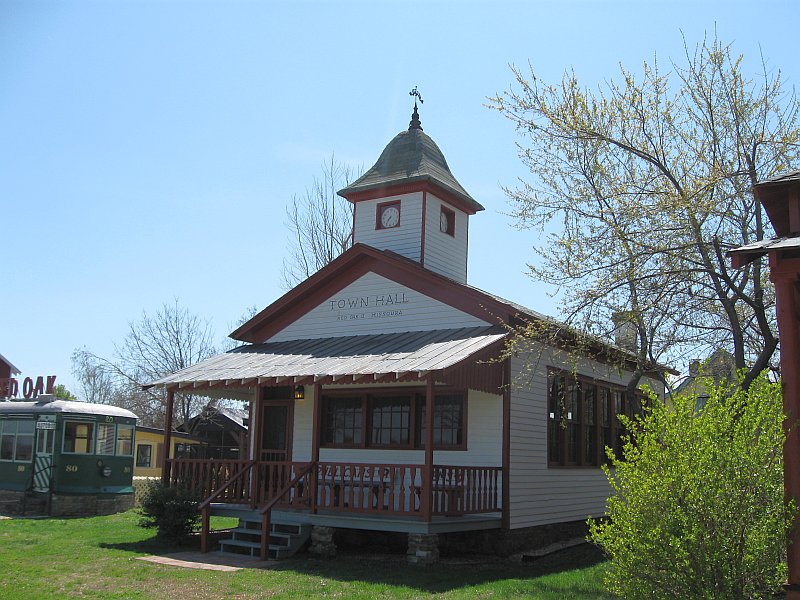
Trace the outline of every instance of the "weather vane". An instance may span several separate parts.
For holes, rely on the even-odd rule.
[[[419,103],[424,103],[420,92],[418,90],[416,85],[410,93],[409,91],[409,95],[419,99]],[[415,107],[416,105],[416,98],[415,100]]]

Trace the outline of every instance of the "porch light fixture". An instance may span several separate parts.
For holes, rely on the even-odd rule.
[[[294,394],[294,399],[299,401],[300,400],[304,400],[305,398],[305,392],[304,387],[303,385],[299,385],[295,387]]]

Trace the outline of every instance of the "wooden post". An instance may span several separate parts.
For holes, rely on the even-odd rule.
[[[308,483],[311,487],[311,504],[312,514],[316,514],[318,505],[318,496],[319,492],[317,478],[320,449],[321,421],[322,388],[321,383],[315,382],[313,386],[313,397],[312,446],[311,462],[315,465],[309,474]]]
[[[315,382],[313,386],[313,412],[312,435],[312,453],[311,458],[312,462],[319,462],[320,442],[320,426],[322,394],[321,391],[322,386],[319,382]]]
[[[430,522],[432,518],[433,482],[433,440],[434,386],[434,377],[432,373],[429,373],[426,380],[426,429],[425,452],[425,467],[423,471],[423,503],[422,508],[423,516],[426,521]]]
[[[800,374],[797,369],[800,364],[800,293],[798,293],[798,277],[800,277],[800,259],[781,260],[773,251],[770,255],[771,279],[775,283],[776,295],[776,307],[781,349],[780,356],[784,411],[787,417],[783,424],[788,435],[784,447],[784,493],[786,500],[800,501],[800,428],[797,424],[800,413]],[[788,567],[787,600],[800,600],[800,525],[796,521],[790,531],[787,546],[787,563]]]
[[[270,530],[271,526],[271,508],[262,514],[262,523],[260,545],[260,560],[265,561],[268,559],[269,555]]]
[[[164,430],[165,432],[162,468],[162,483],[167,486],[170,481],[170,467],[171,443],[173,423],[173,417],[175,389],[167,389],[167,396],[165,420]]]
[[[201,515],[201,553],[208,553],[208,539],[210,532],[210,507],[207,506],[203,508]]]
[[[511,416],[511,397],[512,379],[511,358],[509,355],[503,363],[503,414],[502,419],[503,423],[502,436],[502,464],[501,475],[502,479],[501,486],[502,526],[505,530],[510,528],[510,508],[509,504],[510,486],[510,438]]]
[[[267,501],[261,497],[261,469],[258,464],[261,458],[263,439],[262,433],[263,429],[263,421],[264,387],[257,384],[254,389],[253,412],[253,422],[249,428],[252,433],[252,439],[251,443],[252,451],[251,460],[255,461],[250,473],[250,501],[251,507],[257,506],[262,500]]]

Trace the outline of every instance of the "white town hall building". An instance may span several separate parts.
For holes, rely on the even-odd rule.
[[[626,397],[625,388],[633,368],[633,356],[609,342],[596,341],[590,357],[577,355],[566,334],[561,343],[529,341],[524,352],[503,353],[514,326],[530,321],[554,326],[555,321],[467,284],[468,220],[484,209],[455,179],[437,145],[422,129],[415,104],[411,124],[388,144],[373,167],[339,194],[354,204],[353,246],[230,334],[245,345],[152,382],[167,389],[169,421],[176,392],[244,400],[250,409],[249,456],[233,461],[168,458],[164,465],[164,481],[191,489],[202,502],[204,517],[203,545],[206,550],[209,514],[240,515],[242,522],[222,548],[273,556],[289,555],[313,532],[311,552],[332,553],[337,534],[350,530],[407,533],[410,562],[434,562],[440,552],[462,543],[510,553],[558,535],[581,530],[588,516],[603,516],[609,488],[600,466],[606,461],[604,446],[618,447],[621,430],[615,414],[636,410],[638,398]],[[662,389],[652,373],[641,382]],[[503,260],[502,245],[489,260]]]

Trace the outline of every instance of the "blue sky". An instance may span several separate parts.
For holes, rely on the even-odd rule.
[[[544,81],[555,81],[570,68],[590,87],[615,76],[620,62],[633,69],[656,54],[663,65],[683,54],[683,35],[691,46],[715,30],[757,70],[762,52],[769,69],[781,69],[789,86],[800,82],[796,37],[800,13],[795,2],[620,2],[478,2],[238,2],[153,1],[51,2],[0,0],[0,217],[4,282],[0,296],[0,352],[29,376],[52,374],[71,388],[70,353],[82,346],[109,357],[132,321],[174,299],[211,323],[220,342],[249,305],[262,308],[281,295],[280,270],[287,240],[285,205],[308,186],[330,156],[356,167],[369,168],[392,137],[408,125],[412,104],[407,91],[418,85],[425,101],[420,112],[424,129],[441,147],[457,180],[487,208],[471,220],[469,280],[473,285],[554,316],[558,309],[544,287],[524,275],[535,233],[513,229],[503,188],[527,174],[516,155],[516,134],[510,122],[486,107],[486,98],[509,88],[512,78],[508,65],[531,63]]]

